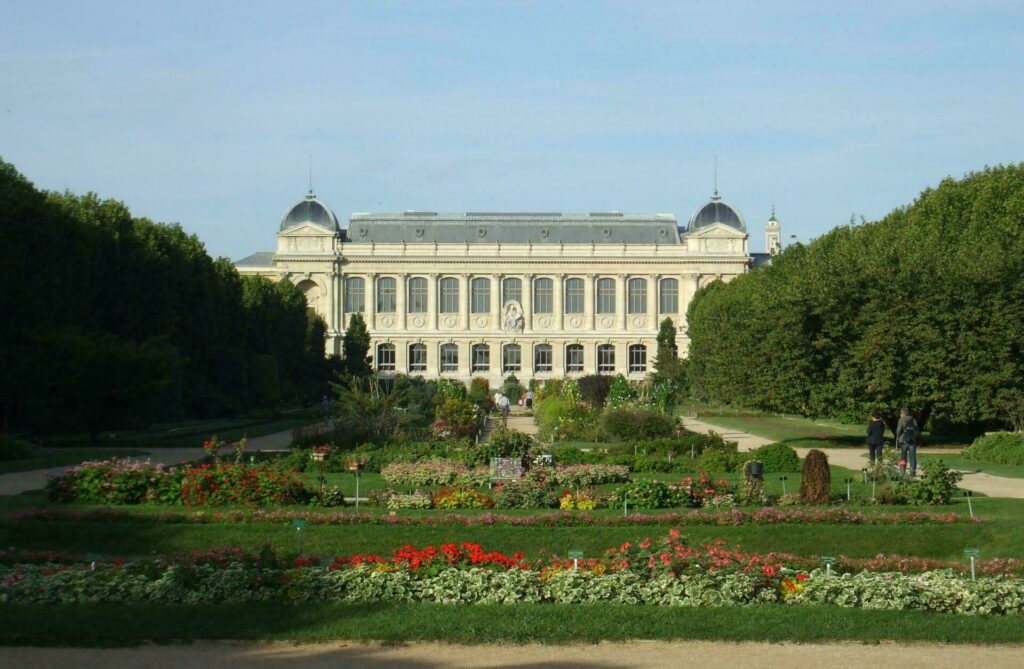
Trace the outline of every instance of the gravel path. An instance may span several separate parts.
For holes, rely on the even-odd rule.
[[[993,497],[1024,499],[1024,478],[1000,477],[984,473],[966,473],[958,486],[962,489],[978,492]],[[683,426],[692,431],[706,433],[714,432],[727,440],[736,441],[741,451],[753,450],[773,441],[750,433],[717,426],[706,422],[683,417]],[[863,449],[849,448],[827,448],[817,449],[824,452],[832,464],[858,471],[866,466],[867,447]],[[928,448],[919,450],[919,454],[958,454],[961,449],[942,449]],[[811,448],[796,448],[798,455],[803,459]]]
[[[77,668],[99,669],[118,668],[177,669],[184,667],[282,669],[286,668],[321,669],[340,667],[365,667],[375,669],[390,669],[514,667],[577,669],[620,668],[675,668],[699,661],[700,669],[732,669],[744,666],[769,667],[828,667],[832,669],[863,669],[867,667],[899,667],[905,669],[966,666],[993,669],[1024,667],[1024,646],[953,646],[940,644],[886,643],[871,645],[852,643],[812,644],[785,644],[706,642],[643,642],[555,645],[490,645],[466,646],[437,643],[419,643],[387,646],[361,643],[304,644],[243,642],[205,642],[178,646],[147,646],[123,649],[0,648],[0,665],[24,669]]]
[[[49,475],[59,475],[72,466],[66,466],[26,471],[0,475],[0,496],[15,495],[43,488]],[[124,449],[128,451],[136,451],[135,457],[166,465],[174,465],[201,459],[206,454],[201,448],[172,448],[152,449],[144,456],[137,456],[137,449]],[[292,440],[291,429],[249,439],[246,451],[280,450],[288,449]]]

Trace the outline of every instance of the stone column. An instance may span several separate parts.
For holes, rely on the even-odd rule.
[[[376,283],[377,273],[370,273],[366,275],[365,283],[364,302],[365,310],[364,310],[367,327],[371,332],[376,331],[375,315],[376,317]]]
[[[408,351],[409,341],[402,339],[396,341],[392,339],[392,342],[395,346],[395,372],[399,374],[407,373],[408,369]]]
[[[658,306],[660,293],[660,274],[655,274],[648,278],[648,299],[647,306],[648,328],[657,331],[659,326],[658,318],[659,318]]]
[[[563,306],[564,274],[555,274],[553,277],[553,296],[554,326],[556,331],[560,332],[564,330],[564,312]]]
[[[524,313],[524,332],[532,332],[532,328],[533,319],[532,298],[533,292],[532,280],[533,274],[527,274],[523,276],[523,301],[522,305]]]
[[[397,314],[397,322],[399,331],[405,333],[407,326],[407,316],[406,299],[408,276],[406,273],[400,273],[396,280],[396,294],[395,307]]]
[[[584,326],[586,330],[595,331],[595,294],[596,286],[594,274],[586,274],[585,279],[584,310]]]
[[[616,329],[620,332],[625,329],[626,319],[626,276],[622,274],[616,275]]]
[[[493,321],[492,326],[494,330],[502,331],[502,308],[500,290],[501,292],[501,282],[503,278],[501,274],[492,274],[490,278],[491,282],[491,291],[490,296],[492,317]]]
[[[461,316],[461,329],[465,330],[469,330],[469,314],[470,300],[469,289],[471,277],[462,273],[459,277],[459,308]]]
[[[428,314],[428,330],[434,333],[438,327],[438,289],[439,275],[435,273],[429,274],[428,283],[427,308]],[[436,358],[439,354],[439,351],[435,350],[432,357]],[[435,372],[439,367],[439,363],[435,362]],[[430,359],[430,354],[427,359]]]
[[[552,347],[552,370],[551,374],[552,378],[562,378],[566,376],[565,362],[566,358],[565,353],[567,342],[563,340],[556,340],[551,343]]]

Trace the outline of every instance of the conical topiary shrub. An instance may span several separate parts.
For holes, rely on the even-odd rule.
[[[804,461],[802,473],[802,479],[799,494],[801,504],[814,505],[828,504],[830,500],[830,472],[826,455],[820,450],[814,449],[809,451]]]

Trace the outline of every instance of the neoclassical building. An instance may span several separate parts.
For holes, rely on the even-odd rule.
[[[286,211],[280,222],[276,251],[256,253],[235,263],[240,273],[290,279],[303,291],[309,304],[328,324],[328,352],[341,355],[342,338],[352,314],[362,312],[371,335],[374,366],[379,371],[467,380],[478,375],[496,381],[514,372],[521,380],[605,373],[641,378],[652,369],[659,323],[668,316],[679,327],[677,346],[684,355],[688,344],[684,314],[697,288],[715,280],[727,281],[766,260],[780,249],[781,231],[773,212],[766,229],[766,254],[750,254],[744,217],[715,193],[681,228],[673,214],[625,214],[617,211],[570,214],[550,212],[446,212],[352,213],[347,226],[341,226],[331,209],[311,193]]]

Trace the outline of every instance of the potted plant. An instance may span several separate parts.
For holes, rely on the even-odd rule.
[[[751,460],[746,463],[745,470],[748,476],[757,479],[762,479],[764,471],[764,466],[762,462],[758,460]]]

